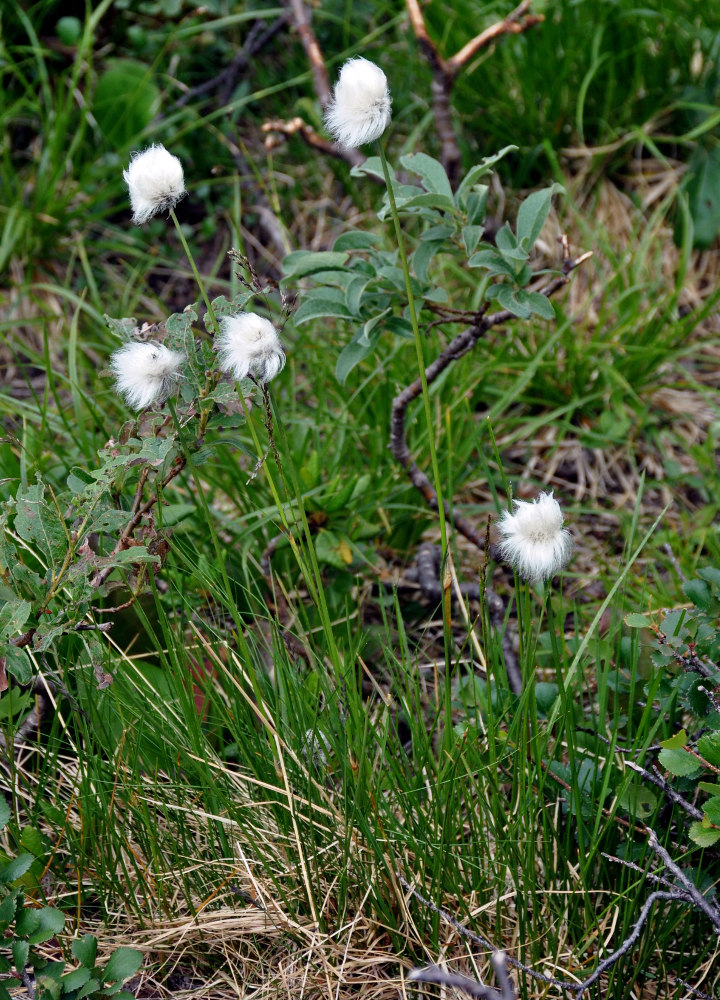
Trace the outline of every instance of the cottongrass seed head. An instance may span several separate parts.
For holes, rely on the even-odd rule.
[[[123,171],[123,177],[128,186],[134,224],[141,225],[157,213],[173,208],[185,193],[183,169],[180,160],[169,152],[160,144],[155,144],[141,152],[135,153],[127,169]]]
[[[157,343],[131,341],[116,351],[111,357],[110,366],[116,380],[115,387],[133,409],[142,410],[156,402],[163,402],[171,392],[178,377],[180,367],[184,360],[184,355]]]
[[[325,114],[326,126],[338,144],[347,149],[353,149],[379,138],[389,125],[391,118],[391,99],[385,74],[377,65],[361,56],[350,60],[342,66],[339,77],[334,89],[333,99]]]
[[[220,368],[224,372],[232,375],[238,381],[252,374],[260,383],[267,383],[283,369],[286,360],[284,351],[276,330],[270,321],[254,313],[243,312],[234,316],[223,317],[220,322],[220,332],[215,341],[215,348],[218,354]]]
[[[559,503],[555,500],[552,493],[541,493],[532,503],[513,499],[514,513],[505,511],[497,525],[501,536],[500,554],[524,578],[533,581],[550,578],[565,565],[571,554],[572,540],[569,532],[563,527],[564,519]]]

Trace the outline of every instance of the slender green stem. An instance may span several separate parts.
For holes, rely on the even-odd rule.
[[[400,261],[403,272],[414,339],[428,434],[430,458],[438,508],[442,551],[443,583],[445,578],[448,549],[447,527],[441,479],[434,437],[434,427],[426,374],[426,368],[411,280],[406,247],[393,190],[388,164],[382,142],[378,141],[378,145],[398,247]],[[451,655],[452,644],[451,613],[449,597],[450,591],[443,586],[443,592],[447,594],[448,600],[443,602],[443,622],[445,665],[444,694],[444,712],[445,722],[443,734],[444,751],[450,758],[454,740],[452,724]]]
[[[404,277],[415,346],[428,432],[430,459],[438,505],[443,556],[443,561],[447,550],[447,528],[441,480],[435,445],[432,413],[426,376],[422,341],[414,299],[404,237],[400,221],[385,153],[382,143],[378,141],[378,147],[387,189],[391,213],[398,245],[400,261]]]
[[[215,334],[219,334],[219,326],[209,299],[203,282],[196,265],[192,254],[176,215],[174,209],[170,209],[170,216],[172,219],[181,243],[185,252],[197,284],[211,320]]]

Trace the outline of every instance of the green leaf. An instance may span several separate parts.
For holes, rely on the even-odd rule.
[[[660,764],[664,767],[672,774],[676,776],[689,776],[699,772],[700,767],[696,759],[682,749],[662,749],[658,756]]]
[[[644,628],[652,626],[652,618],[648,615],[637,613],[631,613],[625,616],[624,621],[629,628]]]
[[[704,580],[713,585],[720,590],[720,569],[713,567],[705,567],[697,570],[697,575]]]
[[[427,281],[427,274],[429,265],[433,257],[440,249],[443,245],[442,241],[436,242],[421,242],[412,255],[411,261],[413,270],[418,280],[424,283]]]
[[[8,924],[12,922],[15,917],[17,896],[20,895],[22,890],[15,889],[0,902],[0,924]]]
[[[297,279],[324,270],[344,270],[347,266],[348,258],[347,253],[331,251],[312,252],[304,251],[298,251],[288,254],[283,261],[283,270],[285,278],[292,278]]]
[[[22,972],[26,965],[28,960],[29,950],[29,942],[22,940],[14,940],[12,948],[13,963],[18,972]]]
[[[354,342],[349,343],[341,352],[336,362],[335,375],[338,381],[341,385],[345,384],[347,377],[354,367],[355,367],[371,353],[377,341],[377,337],[373,343],[365,345]]]
[[[136,949],[121,947],[113,953],[102,974],[102,981],[107,982],[121,982],[133,976],[141,966],[143,959],[143,953]]]
[[[524,200],[518,211],[516,229],[519,244],[529,251],[534,245],[549,214],[553,193],[563,189],[559,184],[554,184],[550,187],[533,193]]]
[[[0,1000],[13,1000],[13,996],[8,992],[8,988],[15,989],[21,985],[21,981],[13,977],[0,982]]]
[[[339,569],[346,569],[352,562],[352,551],[349,547],[346,540],[338,536],[335,532],[322,529],[315,537],[315,547],[318,561]]]
[[[691,579],[684,582],[682,588],[685,595],[693,604],[697,608],[704,611],[709,610],[712,598],[710,588],[706,581],[699,579]]]
[[[30,602],[23,600],[15,600],[6,602],[0,609],[0,638],[10,638],[20,631],[29,617],[31,610],[31,606]]]
[[[712,765],[720,768],[720,733],[716,732],[702,736],[698,742],[697,747],[697,752]]]
[[[344,319],[352,319],[352,313],[344,304],[324,298],[312,296],[305,299],[295,314],[293,319],[296,326],[320,317],[332,317]]]
[[[698,781],[697,786],[698,790],[703,791],[712,796],[720,796],[720,783],[714,783],[702,781]]]
[[[529,308],[536,314],[547,320],[555,320],[555,310],[553,305],[548,297],[537,292],[525,292],[525,297]]]
[[[61,992],[62,988],[59,981],[46,974],[37,977],[37,982],[43,992],[39,993],[42,1000],[60,1000]]]
[[[391,316],[385,321],[384,326],[387,331],[405,339],[413,339],[414,334],[411,323],[403,317],[397,316]]]
[[[56,506],[45,501],[44,496],[44,485],[39,482],[24,489],[19,487],[16,498],[15,530],[26,541],[36,545],[44,555],[51,566],[61,561],[66,552],[68,543],[64,523]]]
[[[31,944],[37,944],[49,940],[57,935],[64,929],[65,923],[65,915],[59,910],[54,907],[46,906],[36,911],[39,917],[39,924],[37,929],[30,935],[29,940]]]
[[[535,685],[535,695],[538,712],[545,717],[549,712],[554,704],[559,692],[559,688],[557,684],[552,682],[537,682]]]
[[[138,139],[150,123],[159,108],[160,92],[153,79],[152,72],[147,64],[132,59],[115,59],[106,61],[107,69],[99,77],[91,103],[92,112],[111,149],[125,148],[138,143]]]
[[[345,296],[346,306],[350,313],[354,316],[359,312],[362,300],[365,290],[372,279],[372,276],[361,274],[354,277],[348,285],[346,289]]]
[[[375,176],[385,181],[381,158],[377,156],[371,156],[360,164],[353,166],[350,172],[351,176],[359,177],[368,176]],[[389,163],[388,169],[392,181],[395,177],[395,171]]]
[[[442,211],[456,212],[454,200],[446,196],[434,193],[422,193],[408,197],[400,198],[397,202],[398,209],[402,211],[412,208],[433,208]]]
[[[481,225],[465,225],[462,230],[462,236],[467,255],[472,255],[484,233],[484,227]]]
[[[713,796],[705,803],[703,808],[705,816],[709,822],[716,826],[720,827],[720,798]]]
[[[636,819],[645,820],[652,815],[657,806],[657,796],[651,789],[643,786],[631,785],[620,793],[618,800],[621,807]]]
[[[27,826],[23,828],[20,840],[20,845],[37,858],[45,856],[46,851],[46,845],[40,832],[34,827]]]
[[[95,978],[90,978],[77,994],[76,1000],[83,1000],[99,990],[101,988],[101,984],[99,980]]]
[[[484,158],[481,163],[473,166],[458,187],[455,197],[457,204],[460,205],[464,197],[480,179],[493,171],[494,166],[508,154],[518,149],[516,145],[508,145],[502,149],[496,154],[490,157]]]
[[[520,291],[516,292],[514,288],[508,284],[501,284],[493,286],[494,296],[501,307],[505,309],[521,319],[527,319],[531,315],[531,311],[527,304],[523,301],[524,293]]]
[[[73,940],[71,947],[73,956],[84,966],[90,969],[94,967],[96,959],[98,944],[97,940],[92,934],[86,934],[81,938]]]
[[[0,832],[7,824],[11,817],[11,809],[4,796],[0,796]]]
[[[59,18],[55,27],[55,30],[59,40],[65,45],[70,46],[74,46],[80,41],[83,30],[83,25],[78,17],[67,15]]]
[[[16,934],[23,936],[27,936],[33,933],[40,924],[39,911],[25,906],[17,916],[16,921]]]
[[[720,829],[713,829],[709,827],[705,827],[701,821],[695,821],[689,827],[688,832],[690,839],[700,847],[709,847],[714,845],[720,838]]]
[[[400,157],[400,162],[405,168],[421,177],[424,186],[427,191],[443,195],[449,199],[453,198],[452,188],[445,170],[441,163],[424,153],[420,152]]]
[[[16,679],[18,683],[23,685],[27,684],[31,681],[33,673],[33,666],[26,649],[9,645],[6,650],[5,657],[5,663],[6,671]]]
[[[660,746],[666,749],[681,749],[687,745],[687,732],[683,729],[676,734],[664,741],[660,741]]]
[[[473,267],[483,267],[488,269],[490,275],[501,274],[508,276],[511,280],[515,280],[515,272],[513,267],[505,261],[499,253],[494,249],[489,248],[477,251],[468,261],[468,266]]]
[[[381,237],[377,234],[361,230],[351,230],[340,235],[335,241],[333,245],[333,252],[342,252],[371,249],[381,241]]]
[[[63,993],[68,993],[73,990],[76,990],[85,985],[91,977],[91,972],[89,968],[85,967],[81,967],[63,976],[60,980],[63,988]]]
[[[446,223],[431,226],[425,230],[420,236],[420,240],[424,242],[429,241],[445,241],[454,235],[455,231],[455,227]]]
[[[693,225],[693,245],[697,248],[708,248],[713,244],[720,228],[720,146],[714,146],[708,151],[702,144],[698,144],[689,161],[685,184],[687,194],[689,211]]]
[[[19,878],[27,872],[34,860],[33,856],[27,853],[23,853],[6,863],[0,872],[0,883],[5,884],[14,881]]]

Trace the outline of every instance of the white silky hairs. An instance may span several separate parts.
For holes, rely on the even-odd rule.
[[[560,570],[569,559],[572,548],[572,540],[569,532],[563,527],[564,519],[559,503],[554,498],[552,492],[547,493],[541,492],[532,503],[513,499],[514,513],[504,512],[498,524],[498,529],[502,538],[500,549],[501,554],[523,578],[530,580],[548,579]]]
[[[159,343],[131,341],[117,350],[111,357],[110,366],[116,380],[115,387],[131,407],[137,410],[144,409],[156,402],[163,402],[171,392],[179,375],[179,370],[184,360],[184,354],[171,350]]]
[[[179,159],[170,153],[160,144],[156,144],[134,155],[127,169],[123,171],[123,177],[128,186],[134,224],[142,225],[157,213],[173,208],[185,193],[184,177],[182,165]]]
[[[348,61],[342,66],[339,77],[334,89],[333,100],[326,112],[325,119],[326,126],[339,145],[347,149],[355,148],[378,139],[386,129],[391,119],[391,99],[385,74],[377,65],[361,56]]]
[[[267,383],[281,371],[285,364],[285,353],[274,326],[269,320],[252,312],[244,312],[233,316],[223,317],[220,322],[220,333],[216,336],[215,345],[221,370],[240,380],[252,374],[260,383]]]

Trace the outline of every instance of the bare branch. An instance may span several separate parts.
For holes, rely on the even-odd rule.
[[[175,105],[176,110],[198,97],[202,97],[217,90],[219,94],[218,100],[221,105],[228,103],[236,81],[252,60],[287,23],[288,15],[283,13],[268,25],[259,18],[252,26],[242,47],[234,57],[230,64],[214,77],[194,87],[186,89]]]
[[[511,993],[499,992],[495,988],[487,987],[476,981],[461,975],[448,973],[438,966],[433,965],[420,969],[415,969],[410,972],[408,979],[415,981],[434,984],[460,990],[479,1000],[515,1000],[514,989]]]
[[[628,936],[622,943],[617,950],[600,962],[592,974],[576,988],[576,997],[580,998],[592,984],[596,982],[605,971],[612,966],[624,955],[628,953],[637,940],[655,902],[661,900],[688,903],[686,896],[675,891],[655,891],[649,895],[642,908],[639,918],[633,926]]]
[[[689,802],[679,793],[672,788],[669,784],[656,770],[650,771],[644,768],[633,761],[626,758],[624,760],[624,765],[639,774],[646,780],[662,790],[664,795],[683,809],[694,819],[698,820],[702,820],[703,813]]]
[[[648,843],[650,847],[657,855],[666,867],[676,878],[684,890],[692,899],[694,903],[710,920],[714,927],[717,934],[720,934],[720,908],[706,899],[694,884],[673,860],[665,849],[660,845],[657,835],[652,829],[648,828]]]
[[[527,13],[531,6],[532,0],[523,0],[505,19],[490,26],[470,41],[451,58],[447,62],[448,68],[453,76],[482,49],[487,47],[499,37],[509,34],[520,34],[546,20],[542,14],[535,15]]]
[[[309,13],[302,0],[289,0],[289,6],[294,24],[311,66],[316,94],[323,109],[327,108],[331,102],[332,96],[328,73],[323,56],[313,30]]]
[[[447,910],[438,906],[423,896],[396,871],[396,877],[399,883],[421,903],[439,915],[462,935],[494,954],[502,952],[490,940],[469,930],[452,916]],[[579,984],[571,982],[559,980],[536,971],[508,955],[506,959],[508,964],[523,971],[532,978],[553,986],[574,992],[579,988]]]
[[[411,481],[432,508],[438,509],[438,499],[437,494],[427,475],[413,460],[406,438],[406,417],[408,406],[422,394],[422,382],[419,377],[393,399],[391,419],[390,446],[393,455],[406,470]],[[473,323],[453,339],[440,354],[424,371],[428,388],[450,364],[470,351],[490,328],[517,318],[510,312],[505,310],[489,315],[483,310],[477,314]],[[459,532],[467,538],[482,552],[485,547],[484,536],[466,519],[454,512],[446,501],[445,513]],[[565,255],[565,241],[562,275],[552,280],[539,290],[541,294],[549,297],[566,283],[572,270],[589,257],[589,252],[574,261]]]
[[[346,149],[320,135],[315,129],[300,117],[296,116],[290,120],[274,119],[265,122],[261,127],[262,132],[266,133],[265,148],[272,149],[276,143],[274,135],[279,134],[290,136],[298,136],[309,146],[325,154],[342,160],[353,166],[364,162],[364,156],[355,149]],[[371,179],[382,180],[370,174]]]
[[[430,38],[418,0],[406,0],[410,23],[422,53],[431,67],[433,78],[431,86],[433,101],[435,125],[441,146],[440,158],[452,185],[457,181],[461,159],[459,146],[452,120],[451,94],[455,78],[464,65],[478,52],[503,35],[522,33],[545,19],[542,15],[532,15],[527,13],[533,0],[525,0],[502,21],[490,26],[470,41],[450,59],[446,60],[441,56],[434,41]]]

